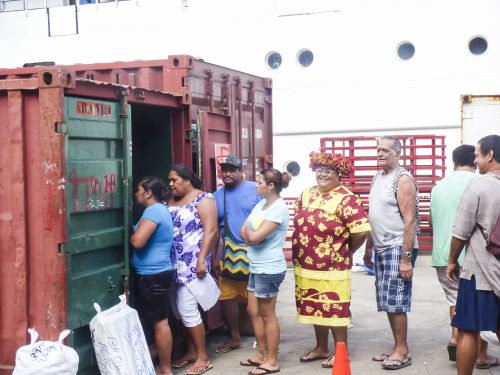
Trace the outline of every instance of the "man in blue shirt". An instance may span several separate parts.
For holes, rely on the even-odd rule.
[[[251,212],[254,207],[261,199],[256,190],[256,182],[243,181],[242,161],[234,155],[226,155],[220,163],[224,185],[214,193],[216,200],[221,239],[224,243],[224,234],[226,230],[230,230],[234,239],[243,244],[243,240],[240,235],[240,229],[244,222]],[[247,301],[247,281],[236,281],[220,276],[219,279],[219,287],[221,291],[220,300],[229,330],[229,339],[223,344],[217,347],[215,351],[218,353],[226,353],[243,347],[243,342],[240,336],[238,321],[239,312],[238,303]],[[224,221],[224,213],[226,211],[227,221],[229,228],[225,228]],[[222,258],[225,254],[221,254]]]

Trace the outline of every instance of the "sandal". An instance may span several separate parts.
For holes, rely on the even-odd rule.
[[[192,358],[193,359],[181,358],[180,358],[172,364],[172,366],[174,369],[178,369],[183,368],[195,362],[196,359]]]
[[[213,365],[209,362],[208,364],[204,365],[192,366],[191,368],[187,370],[186,375],[197,375],[202,374],[212,369],[213,367]]]

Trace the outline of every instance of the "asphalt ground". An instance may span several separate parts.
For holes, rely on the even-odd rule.
[[[348,339],[351,374],[356,375],[393,374],[424,374],[447,375],[456,374],[456,367],[454,362],[449,361],[446,347],[451,333],[449,321],[449,308],[437,279],[435,271],[430,265],[431,256],[421,254],[417,260],[414,276],[412,312],[408,314],[409,327],[408,339],[412,360],[411,366],[395,371],[384,370],[379,363],[371,360],[372,355],[384,352],[392,346],[392,336],[386,314],[377,312],[375,298],[374,276],[370,276],[365,272],[354,272],[353,277],[351,310],[352,314],[352,326],[348,331]],[[281,373],[292,374],[332,374],[332,369],[323,369],[320,361],[301,363],[298,358],[313,348],[315,343],[312,326],[297,323],[294,298],[294,283],[293,272],[289,270],[283,283],[278,297],[277,312],[281,330],[280,352],[279,356]],[[223,331],[211,332],[207,337],[207,347],[213,367],[207,374],[245,374],[253,368],[240,366],[239,361],[252,356],[254,337],[243,337],[244,348],[224,354],[216,354],[214,349],[226,339]],[[485,370],[475,369],[473,374],[500,374],[500,366]],[[489,353],[500,358],[500,347],[490,345]],[[174,370],[174,374],[185,374],[186,368]],[[333,341],[330,335],[330,348],[333,353]]]

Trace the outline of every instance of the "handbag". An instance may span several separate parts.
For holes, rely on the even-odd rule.
[[[221,270],[221,276],[225,278],[237,281],[248,281],[250,271],[249,267],[249,263],[247,255],[247,244],[238,241],[232,233],[227,219],[226,204],[226,191],[224,187],[224,253]]]
[[[480,226],[480,229],[487,243],[486,249],[495,256],[495,257],[500,258],[500,216],[499,216],[496,223],[491,232],[488,240],[488,237],[482,228]]]

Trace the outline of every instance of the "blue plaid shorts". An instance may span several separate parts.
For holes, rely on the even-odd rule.
[[[402,279],[399,271],[399,267],[402,247],[400,246],[391,247],[384,251],[375,253],[375,272],[376,298],[378,311],[382,311],[390,313],[403,313],[411,311],[412,285],[412,279],[408,280]],[[412,265],[415,266],[415,260],[419,249],[413,249]]]

